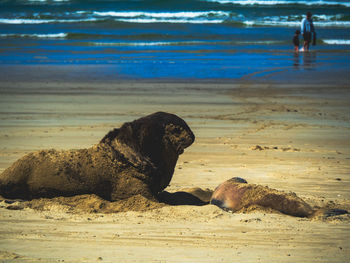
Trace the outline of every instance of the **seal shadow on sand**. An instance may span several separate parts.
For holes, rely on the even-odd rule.
[[[210,201],[213,191],[209,189],[202,189],[198,187],[194,187],[196,188],[183,189],[182,191],[178,191],[173,193],[170,193],[166,191],[161,192],[158,196],[159,201],[168,205],[187,205],[202,206],[210,204]]]

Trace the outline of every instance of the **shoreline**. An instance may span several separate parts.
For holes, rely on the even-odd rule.
[[[296,84],[319,85],[324,84],[333,85],[346,85],[350,81],[348,72],[350,67],[347,58],[350,53],[348,49],[338,50],[330,49],[326,50],[320,49],[296,53],[292,50],[278,49],[267,49],[256,50],[250,46],[246,51],[233,48],[229,50],[208,50],[210,55],[199,50],[197,55],[191,51],[192,57],[187,58],[177,57],[177,51],[165,60],[157,53],[153,59],[147,55],[151,50],[145,50],[135,56],[116,57],[112,59],[102,60],[96,63],[86,63],[73,60],[61,63],[57,62],[50,63],[34,60],[28,63],[20,63],[20,60],[11,64],[4,61],[0,64],[0,78],[1,82],[23,81],[28,82],[72,82],[111,83],[115,82],[122,83],[192,83],[231,84],[256,83],[263,84],[267,82],[275,84]],[[207,60],[214,61],[208,65]],[[162,50],[152,50],[158,52]],[[154,65],[153,61],[158,61]],[[189,69],[184,72],[184,68]]]

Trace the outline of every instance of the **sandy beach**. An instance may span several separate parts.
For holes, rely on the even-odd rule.
[[[26,153],[43,149],[76,149],[89,147],[96,143],[110,130],[124,123],[157,111],[175,113],[187,122],[196,136],[196,141],[179,158],[173,178],[167,191],[174,192],[193,187],[213,190],[220,183],[235,176],[243,177],[249,182],[288,192],[293,192],[313,206],[345,209],[350,210],[350,114],[350,91],[348,85],[336,84],[301,84],[269,82],[261,83],[247,81],[228,83],[127,81],[116,82],[52,81],[24,81],[20,78],[0,81],[0,114],[0,173]],[[184,205],[178,206],[165,205],[151,210],[108,213],[85,211],[59,203],[49,202],[38,210],[20,206],[21,201],[2,199],[0,203],[0,262],[231,262],[235,261],[252,262],[346,262],[350,255],[350,215],[344,215],[309,219],[294,217],[271,211],[254,210],[243,213],[228,213],[213,205],[197,206]]]
[[[350,2],[338,0],[209,0],[163,1],[59,0],[2,0],[0,4],[0,263],[21,262],[155,262],[294,262],[350,262],[350,114]],[[305,40],[301,33],[299,47],[295,47],[294,35],[309,10],[312,14],[313,44],[308,52],[301,51]],[[232,203],[222,201],[213,191],[220,184],[234,177],[242,177],[250,184],[235,183],[230,191],[239,193]],[[125,125],[126,129],[114,130],[129,122],[159,111],[178,115],[160,114]],[[230,212],[208,203],[212,195],[216,204],[236,205]],[[48,196],[32,200],[10,199],[11,196],[25,198]],[[33,152],[15,165],[16,169],[9,168],[15,161]],[[180,152],[172,180],[168,183]]]

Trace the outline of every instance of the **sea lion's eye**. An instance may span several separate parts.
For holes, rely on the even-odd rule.
[[[174,134],[174,133],[176,134],[181,133],[183,129],[181,129],[183,128],[179,126],[175,126],[174,124],[170,124],[166,127],[168,131]]]

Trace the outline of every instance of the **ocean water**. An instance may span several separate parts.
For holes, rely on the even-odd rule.
[[[350,1],[328,0],[126,0],[0,0],[0,65],[111,65],[110,70],[120,77],[131,78],[206,79],[236,79],[273,74],[277,72],[321,70],[346,70],[350,68]],[[312,12],[318,39],[317,44],[309,54],[301,53],[297,55],[293,53],[292,38],[295,30],[300,27],[300,22],[308,10]]]

